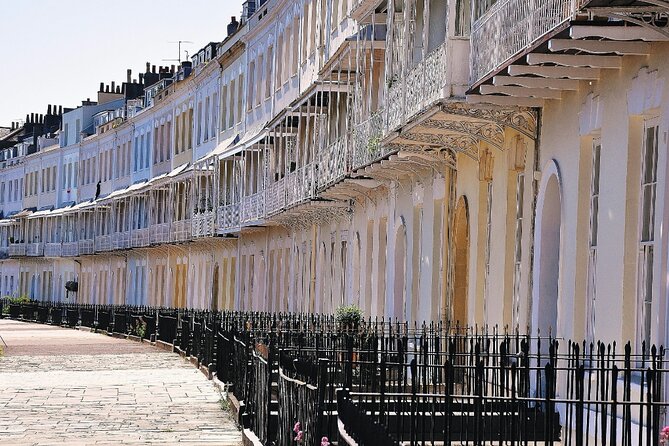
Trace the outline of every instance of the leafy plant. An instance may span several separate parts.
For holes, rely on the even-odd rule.
[[[146,332],[147,325],[145,324],[147,323],[142,320],[138,320],[134,326],[133,327],[132,332],[141,339],[144,339]]]
[[[362,310],[356,305],[344,305],[337,308],[335,315],[335,319],[340,328],[347,329],[357,329],[359,325],[362,320],[363,316]]]
[[[2,307],[2,314],[5,315],[9,314],[9,305],[19,305],[29,303],[30,299],[26,295],[22,295],[17,297],[7,296],[0,298],[5,301]]]
[[[377,152],[379,148],[381,139],[381,137],[377,135],[372,137],[368,140],[367,149],[368,153],[372,154]]]

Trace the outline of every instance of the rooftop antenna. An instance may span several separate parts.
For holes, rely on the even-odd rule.
[[[181,55],[182,51],[181,48],[182,44],[191,44],[194,42],[190,41],[179,40],[177,41],[171,41],[167,43],[174,44],[178,44],[178,58],[176,59],[163,59],[163,61],[175,61],[179,63],[181,63]],[[187,55],[186,58],[188,57]]]

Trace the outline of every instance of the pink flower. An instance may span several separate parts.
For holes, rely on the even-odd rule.
[[[300,430],[297,434],[294,440],[299,443],[301,443],[303,440],[304,432]]]
[[[296,433],[298,433],[301,429],[301,424],[298,420],[293,427],[293,432]]]
[[[325,437],[322,437],[320,446],[331,446],[330,442],[329,441],[328,437],[324,436]]]
[[[659,441],[660,439],[660,444],[667,444],[669,441],[669,426],[665,426],[661,431]]]

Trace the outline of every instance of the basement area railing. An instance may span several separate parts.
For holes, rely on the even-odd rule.
[[[239,421],[267,445],[311,445],[331,444],[386,445],[534,444],[587,445],[659,445],[666,418],[667,361],[664,348],[645,345],[635,353],[630,345],[576,343],[547,337],[501,333],[495,329],[479,331],[435,323],[413,326],[399,322],[364,320],[354,326],[342,326],[330,315],[252,313],[106,305],[82,305],[36,302],[21,303],[0,299],[0,312],[12,318],[72,327],[82,325],[100,331],[132,335],[169,344],[193,358],[223,382],[242,405]]]

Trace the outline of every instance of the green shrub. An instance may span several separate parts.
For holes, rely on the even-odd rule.
[[[363,316],[362,310],[356,305],[344,305],[337,308],[335,316],[336,321],[340,328],[347,329],[357,329],[359,325],[362,320]]]
[[[23,295],[23,296],[14,297],[10,296],[4,296],[0,299],[4,300],[4,303],[2,307],[2,315],[9,315],[9,305],[18,305],[28,303],[31,301],[27,296]]]

